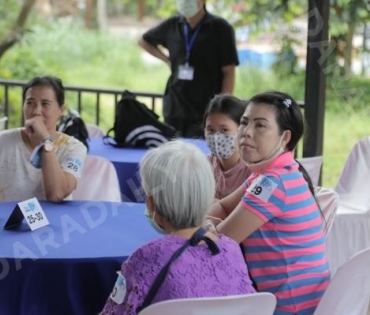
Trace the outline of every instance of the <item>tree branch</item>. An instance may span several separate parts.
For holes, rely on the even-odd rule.
[[[25,0],[22,6],[18,16],[11,29],[8,33],[0,42],[0,59],[8,49],[9,49],[15,44],[20,41],[23,36],[24,32],[24,27],[26,23],[28,17],[36,1],[37,0]]]

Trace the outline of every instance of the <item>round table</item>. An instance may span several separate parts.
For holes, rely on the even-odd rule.
[[[116,279],[116,271],[120,269],[122,263],[135,249],[152,240],[161,237],[151,227],[144,214],[144,204],[134,203],[122,203],[70,201],[57,204],[46,202],[40,202],[50,224],[35,231],[30,230],[25,221],[16,229],[0,231],[1,244],[0,249],[0,307],[2,315],[31,314],[43,315],[74,314],[97,314],[103,307],[112,289]],[[3,226],[16,205],[16,202],[2,202],[0,206],[0,219]]]
[[[143,148],[118,148],[104,143],[103,138],[91,138],[89,141],[89,154],[99,156],[107,159],[112,162],[116,169],[120,185],[122,196],[122,200],[128,202],[145,202],[145,197],[142,191],[141,186],[138,169],[139,164],[142,158],[149,149]],[[180,139],[193,144],[202,150],[206,154],[211,153],[204,139]]]

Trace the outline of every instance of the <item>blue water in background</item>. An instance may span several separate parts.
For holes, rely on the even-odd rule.
[[[238,49],[238,54],[239,62],[241,66],[251,66],[260,69],[266,70],[270,68],[273,63],[276,59],[276,55],[273,53],[261,53],[251,49],[246,48],[244,49]]]
[[[268,52],[262,53],[250,48],[244,48],[238,47],[238,54],[239,62],[241,66],[250,66],[255,68],[260,69],[266,70],[270,68],[276,59],[276,54],[272,52]],[[250,38],[250,34],[253,30],[251,26],[245,25],[246,26],[236,27],[235,34],[237,43],[247,43]],[[270,27],[267,24],[266,27]]]

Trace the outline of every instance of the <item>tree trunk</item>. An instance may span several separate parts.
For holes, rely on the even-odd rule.
[[[86,0],[86,4],[85,19],[85,24],[86,28],[91,29],[93,28],[94,14],[94,0]]]
[[[355,29],[355,23],[354,21],[350,21],[348,25],[348,32],[346,35],[346,46],[344,50],[344,66],[345,72],[348,76],[352,74],[352,65],[353,45],[353,40]]]
[[[101,31],[106,31],[107,29],[107,15],[106,4],[106,0],[97,0],[97,15],[98,29]]]
[[[345,74],[350,76],[352,73],[352,67],[353,45],[353,40],[355,32],[357,19],[358,19],[357,13],[357,9],[361,0],[359,1],[352,1],[349,5],[349,12],[350,18],[348,24],[348,31],[346,35],[346,46],[344,52],[344,64]]]
[[[361,61],[361,74],[364,75],[367,73],[368,63],[368,57],[369,59],[368,52],[368,43],[367,45],[368,40],[368,36],[367,36],[369,31],[368,26],[369,25],[365,22],[364,24],[363,33],[362,56]]]
[[[8,33],[0,42],[0,59],[8,49],[9,49],[20,40],[24,34],[24,27],[26,23],[28,17],[36,1],[37,0],[25,0],[22,6],[18,16],[12,27]]]
[[[146,5],[145,0],[139,0],[137,1],[138,3],[138,20],[140,20],[140,21],[144,18],[146,11]]]

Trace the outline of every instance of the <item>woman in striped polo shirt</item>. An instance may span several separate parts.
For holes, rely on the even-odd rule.
[[[256,95],[249,100],[238,130],[239,149],[242,159],[253,173],[243,185],[233,193],[213,205],[209,212],[210,216],[217,217],[224,220],[220,223],[214,220],[218,232],[227,235],[242,244],[250,273],[259,291],[267,291],[276,295],[278,302],[274,315],[290,315],[295,314],[304,315],[313,314],[330,281],[329,266],[325,252],[323,216],[294,158],[294,150],[304,131],[304,121],[302,113],[296,101],[287,94],[279,92],[268,92]]]

